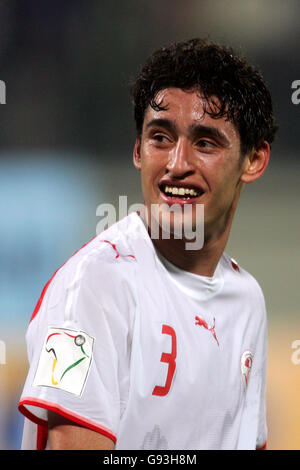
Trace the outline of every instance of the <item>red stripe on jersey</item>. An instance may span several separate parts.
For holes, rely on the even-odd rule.
[[[50,284],[58,271],[58,269],[51,278],[44,287],[41,294],[39,299],[37,303],[33,313],[31,317],[30,322],[32,321],[37,314],[40,308],[45,294]]]
[[[49,286],[57,273],[66,263],[82,249],[94,240],[97,236],[97,235],[90,240],[90,241],[85,244],[70,257],[61,267],[57,269],[51,278],[46,284],[43,289],[39,299],[36,305],[32,315],[29,323],[33,320],[38,313],[40,309],[42,302]]]
[[[240,270],[238,264],[236,263],[232,260],[231,261],[232,266],[235,271],[240,272]]]
[[[266,449],[267,443],[267,439],[264,444],[261,446],[256,448],[256,450],[262,450]]]
[[[42,425],[37,425],[37,440],[36,449],[39,450],[45,450],[47,444],[48,436],[48,429],[46,426]]]
[[[47,426],[47,421],[39,418],[31,412],[30,412],[26,406],[34,406],[42,408],[47,410],[52,411],[62,416],[75,423],[99,433],[111,439],[115,444],[117,440],[116,435],[112,431],[105,427],[90,419],[81,416],[76,413],[61,406],[55,403],[44,400],[39,399],[32,397],[24,397],[20,402],[18,408],[21,413],[26,417],[35,423],[43,427]]]

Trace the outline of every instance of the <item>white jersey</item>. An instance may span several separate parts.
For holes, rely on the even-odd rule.
[[[266,353],[266,315],[263,295],[255,279],[223,253],[213,277],[209,278],[182,271],[158,255],[142,221],[137,213],[132,213],[95,238],[76,253],[59,269],[45,287],[34,312],[26,335],[30,368],[18,408],[25,416],[22,449],[47,448],[47,410],[52,410],[84,426],[111,438],[118,449],[180,450],[215,449],[252,449],[263,446],[266,440],[265,399]]]

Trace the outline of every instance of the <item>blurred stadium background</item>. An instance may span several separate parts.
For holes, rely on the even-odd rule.
[[[0,449],[20,449],[23,421],[16,408],[27,371],[25,333],[29,319],[43,287],[56,269],[81,246],[95,235],[97,222],[96,209],[100,203],[112,203],[118,207],[118,195],[128,195],[128,205],[142,201],[138,177],[130,161],[135,135],[128,85],[147,55],[162,44],[197,36],[209,36],[213,39],[225,42],[244,52],[262,71],[272,91],[280,132],[273,149],[270,167],[262,180],[247,187],[243,193],[232,231],[232,236],[226,251],[257,278],[264,290],[268,310],[269,328],[269,352],[267,386],[267,398],[269,433],[268,449],[300,449],[300,366],[292,362],[292,341],[300,339],[299,300],[299,129],[300,107],[291,102],[291,82],[300,78],[298,53],[300,5],[299,0],[188,0],[183,3],[178,0],[84,1],[63,2],[59,1],[3,0],[0,4],[0,79],[6,83],[6,104],[0,107],[0,193],[1,215],[0,250],[0,336],[2,356],[0,363]]]

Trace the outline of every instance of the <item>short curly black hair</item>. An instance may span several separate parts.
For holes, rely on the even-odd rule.
[[[225,117],[234,124],[239,132],[241,143],[241,152],[243,156],[253,149],[258,149],[265,140],[271,145],[274,139],[278,127],[275,120],[270,92],[260,72],[247,62],[245,57],[237,55],[231,47],[221,45],[206,39],[196,38],[181,42],[176,42],[155,51],[148,59],[140,71],[131,89],[137,133],[141,135],[145,113],[148,105],[157,110],[165,109],[155,101],[157,93],[161,90],[172,87],[188,90],[197,89],[208,105],[204,109],[211,117],[216,118]]]

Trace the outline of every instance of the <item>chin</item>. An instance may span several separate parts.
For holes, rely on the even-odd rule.
[[[197,233],[203,232],[203,217],[200,221],[192,214],[187,214],[179,210],[178,212],[173,213],[161,211],[160,213],[159,222],[162,238],[167,239],[173,239],[190,240],[194,238]]]

